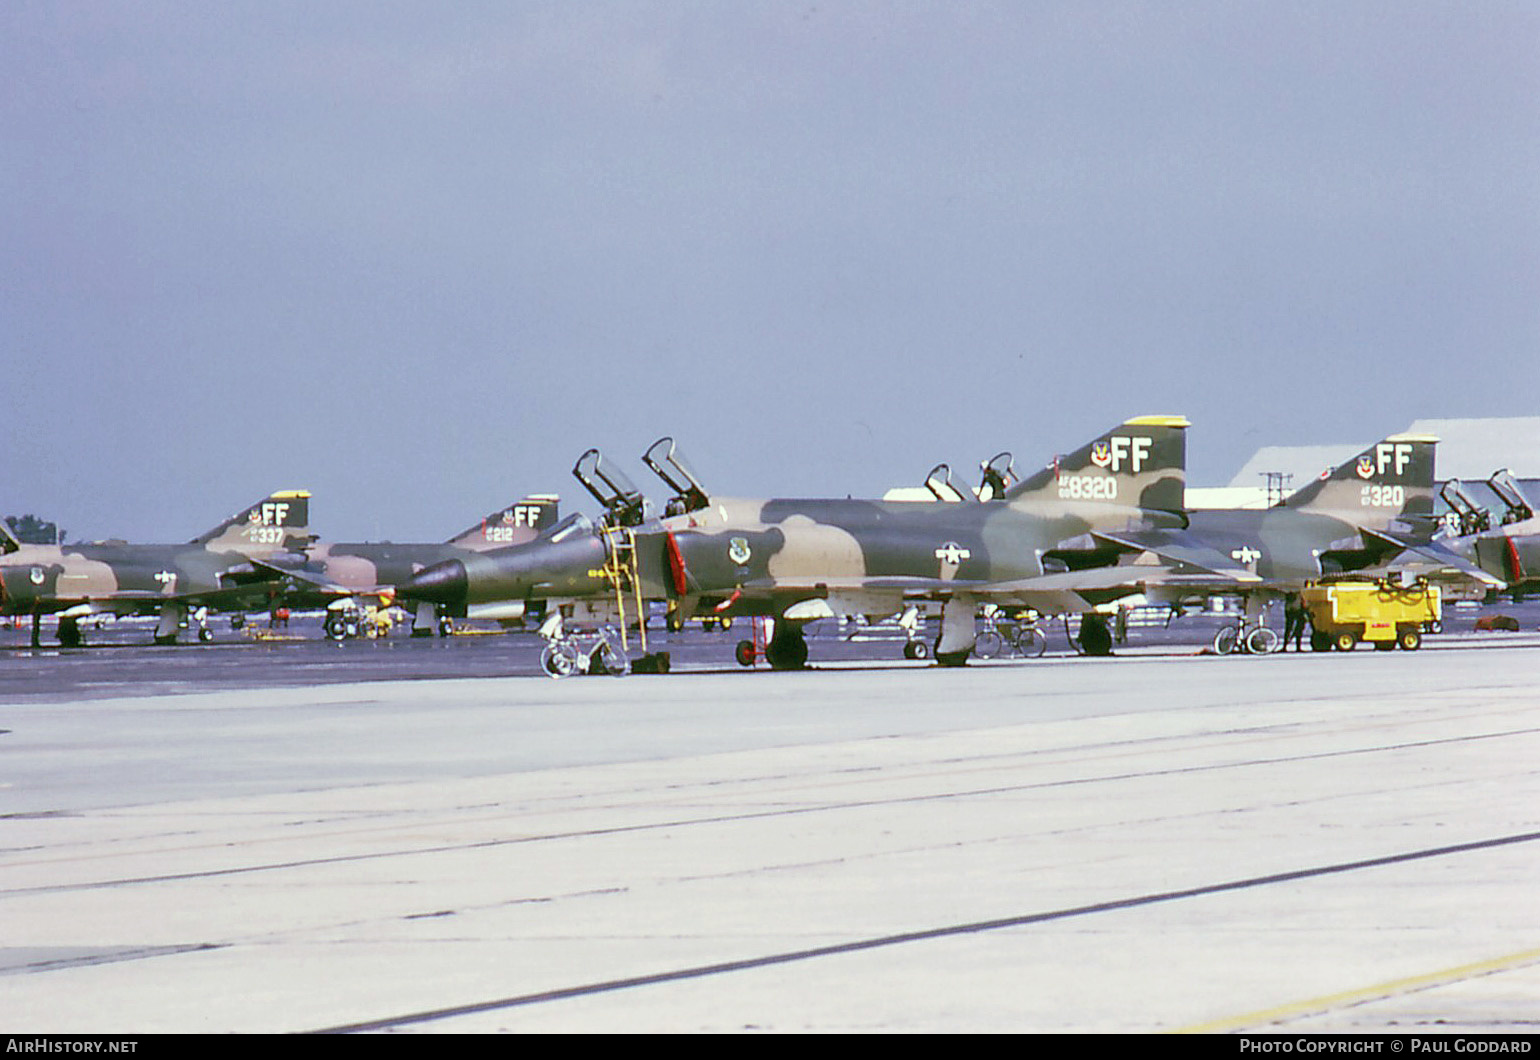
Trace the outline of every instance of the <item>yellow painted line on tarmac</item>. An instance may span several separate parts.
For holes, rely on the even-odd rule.
[[[1322,1013],[1372,1000],[1378,1000],[1533,964],[1540,963],[1540,949],[1533,949],[1497,958],[1304,1001],[1234,1017],[1172,1030],[1168,1033],[1191,1034],[1232,1032],[1305,1015]]]

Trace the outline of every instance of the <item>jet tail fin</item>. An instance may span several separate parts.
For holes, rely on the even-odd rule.
[[[541,532],[557,522],[560,498],[554,494],[531,494],[486,516],[477,523],[449,540],[449,544],[470,550],[479,551],[522,543],[534,539]]]
[[[1161,416],[1135,417],[1107,431],[1068,456],[1056,457],[1052,463],[1007,489],[1005,500],[1057,500],[1089,502],[1181,512],[1185,503],[1185,430],[1190,424],[1183,416]]]
[[[1294,492],[1282,505],[1302,511],[1322,510],[1338,514],[1351,513],[1350,521],[1360,525],[1375,525],[1409,517],[1432,517],[1436,484],[1434,480],[1436,437],[1425,435],[1395,435],[1373,445],[1355,457]]]
[[[262,500],[239,511],[208,531],[191,540],[191,544],[204,546],[216,551],[231,550],[235,551],[293,549],[303,548],[311,543],[308,504],[311,494],[305,490],[282,490],[273,493]]]

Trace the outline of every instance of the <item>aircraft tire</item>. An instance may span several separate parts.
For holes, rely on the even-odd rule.
[[[1079,642],[1084,654],[1091,656],[1111,656],[1113,639],[1104,616],[1098,613],[1092,612],[1083,616],[1079,638]]]
[[[735,649],[735,658],[739,665],[745,667],[752,667],[755,662],[756,653],[754,641],[745,639],[738,642]]]
[[[906,642],[904,649],[905,658],[913,660],[927,660],[931,654],[929,646],[922,640],[911,640]]]
[[[79,628],[78,621],[72,618],[66,618],[59,621],[57,634],[60,646],[68,648],[76,648],[82,646],[83,638]]]
[[[808,648],[805,640],[800,636],[772,640],[766,647],[765,656],[773,670],[794,670],[804,668],[808,657]]]
[[[966,665],[970,652],[965,650],[956,652],[944,652],[936,651],[935,660],[938,666],[947,667],[961,667]]]

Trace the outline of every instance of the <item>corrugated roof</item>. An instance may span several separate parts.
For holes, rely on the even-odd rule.
[[[1438,478],[1484,479],[1505,466],[1515,476],[1525,478],[1540,477],[1540,417],[1511,417],[1506,418],[1454,419],[1421,419],[1414,421],[1408,429],[1408,433],[1431,433],[1440,439],[1436,456]]]

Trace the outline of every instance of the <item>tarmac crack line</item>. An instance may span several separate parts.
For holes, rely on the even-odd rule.
[[[354,1033],[367,1032],[646,986],[681,981],[908,944],[1019,927],[1229,892],[1518,844],[1540,839],[1540,832],[1532,832],[1267,875],[1056,910],[927,929],[633,977],[622,978],[321,1029],[312,1033]]]
[[[119,879],[0,889],[0,900],[13,897],[212,878],[307,867],[490,848],[538,842],[628,834],[660,829],[727,823],[875,807],[1009,794],[1018,792],[1199,773],[1226,769],[1283,764],[1496,739],[1540,732],[1540,727],[1281,757],[1253,759],[1023,784],[865,800],[853,800],[817,805],[698,817],[683,817],[647,823],[412,848]]]

